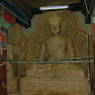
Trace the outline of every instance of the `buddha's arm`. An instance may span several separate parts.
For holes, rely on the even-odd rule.
[[[69,54],[70,58],[75,58],[76,56],[75,48],[74,44],[70,42],[68,45]]]
[[[46,60],[48,56],[47,57],[47,52],[45,44],[43,45],[42,46],[40,56],[40,60],[42,61]]]

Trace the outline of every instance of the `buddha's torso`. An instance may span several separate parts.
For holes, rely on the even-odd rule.
[[[48,56],[48,60],[58,60],[62,59],[67,55],[68,45],[65,38],[61,36],[57,35],[53,37],[47,41],[46,46],[49,58]]]

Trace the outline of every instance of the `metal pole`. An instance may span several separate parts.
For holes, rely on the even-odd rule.
[[[89,60],[80,61],[82,60],[75,61],[71,60],[70,61],[68,60],[57,60],[55,61],[44,61],[38,62],[40,61],[36,62],[38,61],[27,62],[23,61],[24,62],[20,61],[13,61],[13,64],[44,64],[51,63],[49,64],[61,63],[65,63],[63,64],[68,63],[75,63],[73,62],[80,63],[89,63]],[[92,59],[91,62],[94,62]]]
[[[84,59],[86,59],[87,60],[88,59],[89,60],[89,59],[94,59],[94,57],[93,56],[90,56],[88,57],[88,56],[84,56],[84,57],[83,56],[77,57],[76,58],[66,58],[66,59],[62,59],[62,60],[51,60],[54,61],[54,62],[57,61],[58,62],[58,61],[72,61],[72,60],[75,61],[76,60],[76,61],[79,61],[80,60],[80,61]],[[7,58],[6,60],[0,59],[0,61],[9,61],[9,62],[21,62],[16,60],[8,60]],[[39,63],[39,62],[42,63],[39,61],[39,62],[37,61],[36,60],[34,61],[32,60],[29,62],[34,63],[36,62]],[[29,61],[26,61],[27,64]],[[49,61],[51,61],[50,59]],[[23,63],[23,61],[21,61]],[[45,60],[44,62],[46,62]],[[24,62],[25,62],[25,61]]]
[[[89,94],[92,94],[92,84],[93,86],[92,82],[92,78],[91,67],[91,63],[93,63],[89,60],[87,61],[89,61],[88,64],[89,68],[88,66],[88,76],[89,88],[90,92],[89,90]],[[87,55],[89,59],[90,54],[90,44],[89,35],[87,35]]]

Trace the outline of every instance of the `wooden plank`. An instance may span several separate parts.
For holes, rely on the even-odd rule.
[[[7,95],[7,80],[6,69],[6,65],[2,65],[2,67],[0,67],[0,95]],[[4,64],[4,62],[0,62],[0,64]]]

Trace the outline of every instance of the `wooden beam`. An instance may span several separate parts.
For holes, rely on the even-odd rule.
[[[92,15],[94,7],[95,7],[95,0],[91,0],[90,2],[89,9],[90,15]]]
[[[19,9],[12,5],[7,1],[0,0],[0,5],[2,6],[10,12],[15,16],[16,16],[16,17],[19,21],[19,22],[23,23],[21,24],[26,26],[26,27],[30,26],[30,20],[31,22],[30,18],[31,17],[29,17],[24,13],[22,12],[24,11],[19,10]]]

